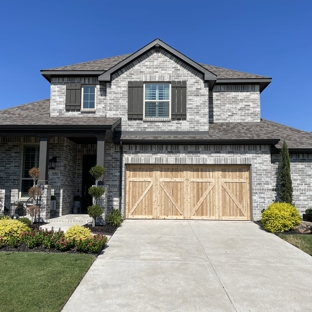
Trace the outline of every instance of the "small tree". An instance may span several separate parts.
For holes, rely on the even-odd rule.
[[[278,177],[279,187],[278,196],[279,194],[279,201],[281,202],[285,202],[291,204],[292,204],[293,198],[292,199],[293,192],[291,176],[290,168],[290,164],[289,153],[287,145],[285,141],[284,140],[280,155],[280,165]]]
[[[103,211],[101,207],[102,206],[97,205],[97,200],[104,194],[105,190],[103,187],[97,186],[93,186],[88,189],[89,196],[90,195],[91,195],[93,199],[93,205],[88,207],[88,212],[89,216],[93,218],[93,226],[95,226],[96,218],[101,215]],[[99,166],[95,166],[91,168],[89,172],[93,176],[95,180],[97,180],[105,173],[105,169],[103,167]]]
[[[33,180],[33,187],[31,187],[28,191],[29,196],[32,197],[32,204],[31,206],[27,208],[29,214],[30,214],[32,221],[33,222],[37,215],[40,211],[40,207],[38,205],[39,198],[41,195],[41,188],[36,185],[36,181],[38,180],[40,173],[40,169],[34,167],[29,170],[29,174],[30,176]]]

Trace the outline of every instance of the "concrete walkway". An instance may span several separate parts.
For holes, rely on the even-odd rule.
[[[96,260],[64,308],[62,312],[99,311],[163,311],[262,311],[311,311],[312,276],[312,257],[306,254],[275,236],[260,230],[256,224],[250,222],[210,221],[180,221],[126,220],[109,241],[109,246]]]

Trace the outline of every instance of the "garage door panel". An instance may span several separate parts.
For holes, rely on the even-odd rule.
[[[222,199],[222,216],[227,219],[229,218],[236,219],[247,219],[249,216],[248,209],[249,211],[249,204],[247,198],[249,198],[249,194],[246,194],[246,182],[236,181],[232,182],[226,182],[222,181],[221,187]]]
[[[250,220],[250,200],[249,177],[249,166],[237,165],[128,165],[126,169],[126,216],[129,218],[155,218],[178,219],[207,219]]]
[[[216,204],[215,206],[216,198],[216,190],[214,181],[207,181],[192,179],[190,182],[190,217],[193,218],[204,219],[208,218],[215,219],[216,217]]]
[[[139,181],[135,181],[131,180],[129,183],[129,200],[128,200],[130,208],[128,217],[133,217],[135,218],[139,216],[147,216],[152,217],[153,213],[153,180]]]
[[[185,214],[184,203],[184,183],[183,179],[174,179],[170,181],[166,179],[160,179],[158,197],[159,195],[159,205],[158,203],[159,211],[159,217],[162,218],[169,218],[167,217],[183,219]]]

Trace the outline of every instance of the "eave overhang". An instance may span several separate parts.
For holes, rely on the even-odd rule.
[[[159,39],[155,39],[155,40],[145,46],[125,59],[114,66],[99,76],[97,80],[104,82],[110,82],[112,78],[112,75],[126,65],[140,57],[140,56],[154,48],[161,48],[165,50],[182,61],[186,63],[193,68],[202,73],[205,81],[209,82],[209,84],[211,90],[214,84],[217,79],[217,76],[199,64],[173,48]]]
[[[288,148],[288,152],[291,154],[312,154],[312,148]],[[271,154],[280,154],[281,150],[281,148],[273,147],[271,149]]]
[[[96,77],[100,75],[105,71],[101,70],[101,71],[96,70],[92,71],[94,70],[42,70],[40,71],[44,78],[46,78],[50,83],[52,77],[65,76],[96,76]]]
[[[223,79],[221,78],[216,81],[216,84],[255,84],[260,85],[260,92],[261,92],[271,83],[272,79],[273,78],[235,78],[231,79],[229,78]]]
[[[145,144],[160,145],[168,144],[191,145],[271,145],[273,146],[279,142],[279,139],[195,139],[197,140],[191,139],[181,139],[177,138],[173,139],[153,139],[131,138],[118,138],[114,137],[114,143],[118,143],[122,142],[124,144]]]
[[[116,126],[120,123],[120,119],[114,123],[107,125],[0,125],[0,136],[14,136],[12,135],[21,136],[56,136],[87,137],[91,136],[104,135],[108,131],[113,131]]]

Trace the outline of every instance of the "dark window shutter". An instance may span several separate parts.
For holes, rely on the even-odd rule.
[[[80,111],[81,107],[81,84],[67,84],[66,87],[66,102],[65,107],[66,111]]]
[[[128,84],[128,120],[142,120],[143,118],[143,82],[141,81],[129,81]]]
[[[172,81],[171,84],[171,119],[174,120],[186,120],[186,81]]]

